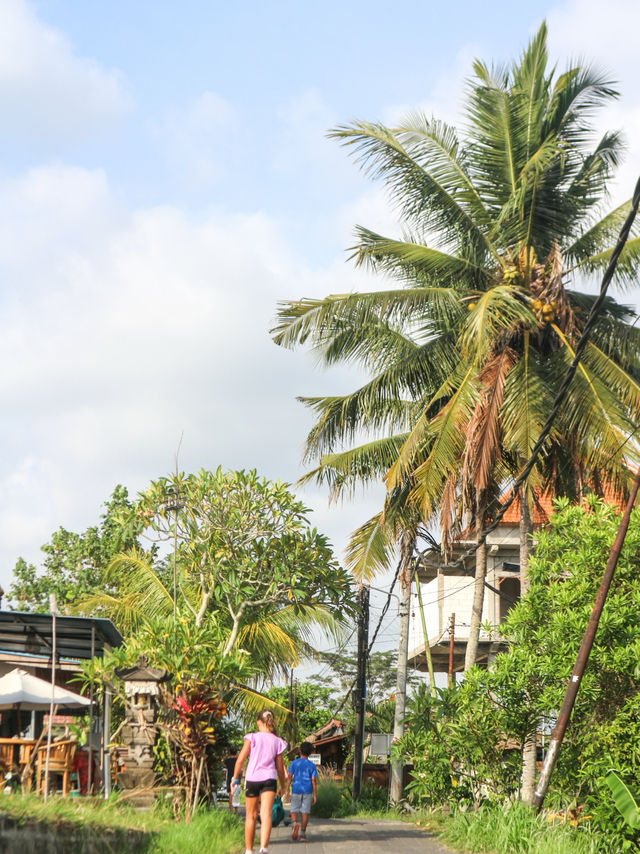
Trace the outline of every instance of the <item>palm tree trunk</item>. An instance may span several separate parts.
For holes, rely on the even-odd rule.
[[[530,584],[528,572],[529,559],[532,547],[533,525],[529,505],[529,488],[523,487],[520,493],[520,518],[519,522],[520,542],[520,596],[524,596],[528,590]],[[525,736],[522,753],[522,769],[520,785],[520,798],[522,802],[531,805],[534,796],[536,777],[536,726],[534,721],[533,731],[528,732]]]
[[[476,664],[480,628],[484,598],[484,585],[486,576],[487,556],[486,541],[477,546],[475,554],[475,575],[473,600],[468,638],[465,656],[464,668],[465,672]],[[486,511],[486,494],[484,490],[477,490],[476,495],[476,502],[474,521],[477,543],[484,526]]]
[[[404,735],[404,722],[405,714],[409,625],[411,591],[414,568],[413,554],[415,542],[415,532],[408,531],[402,536],[401,547],[402,565],[399,577],[401,584],[401,596],[399,608],[399,636],[393,737],[394,742]],[[399,803],[402,798],[403,790],[403,761],[394,759],[391,763],[390,799],[393,804]]]

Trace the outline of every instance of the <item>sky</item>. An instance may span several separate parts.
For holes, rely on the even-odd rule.
[[[549,24],[551,53],[562,69],[570,59],[585,58],[617,80],[622,98],[599,117],[600,128],[622,128],[628,140],[628,156],[613,191],[613,202],[630,196],[640,165],[640,90],[637,80],[637,34],[640,29],[640,5],[633,0],[609,0],[606,15],[597,0],[461,3],[364,0],[224,3],[204,0],[0,0],[0,400],[0,583],[8,590],[16,558],[39,562],[39,548],[59,525],[79,531],[96,522],[102,505],[119,482],[133,494],[172,469],[180,440],[179,468],[256,468],[261,475],[292,482],[303,474],[302,445],[312,420],[295,396],[345,393],[362,379],[345,367],[321,372],[307,352],[278,349],[270,337],[278,301],[380,286],[346,261],[356,223],[391,234],[397,227],[385,191],[362,174],[326,130],[357,118],[392,123],[413,109],[459,124],[461,100],[473,57],[503,62],[517,57],[544,18]],[[380,508],[375,489],[349,504],[329,507],[324,491],[308,486],[299,494],[313,510],[312,521],[342,553],[348,533]]]

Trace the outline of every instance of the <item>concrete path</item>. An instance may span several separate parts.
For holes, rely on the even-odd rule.
[[[388,821],[372,819],[310,819],[307,841],[303,843],[291,841],[291,827],[280,826],[273,829],[269,849],[270,854],[302,854],[307,848],[310,854],[371,854],[451,854],[450,850],[443,847],[431,836],[414,825],[399,821]],[[259,850],[257,844],[253,851]]]

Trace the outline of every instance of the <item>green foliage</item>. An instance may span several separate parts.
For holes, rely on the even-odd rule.
[[[317,803],[311,807],[311,816],[326,818],[340,818],[355,815],[383,816],[388,813],[387,802],[387,790],[374,785],[371,781],[366,781],[362,786],[359,800],[355,804],[352,799],[352,787],[347,784],[339,784],[329,779],[319,779],[317,790]]]
[[[296,714],[294,719],[295,731],[291,742],[296,743],[328,722],[332,716],[331,708],[333,704],[331,700],[332,692],[330,688],[310,682],[301,682],[296,684],[295,705]],[[282,706],[288,706],[290,698],[290,690],[288,686],[275,686],[264,692],[266,696],[274,700]]]
[[[587,624],[620,516],[600,501],[591,500],[588,507],[564,506],[552,519],[550,528],[539,535],[535,555],[530,564],[531,589],[525,599],[511,610],[503,630],[512,644],[510,650],[497,658],[494,671],[484,674],[476,673],[468,682],[476,684],[478,692],[489,692],[501,710],[505,731],[518,740],[540,720],[552,722],[555,710],[560,707],[582,635]],[[615,827],[613,805],[604,782],[608,769],[615,766],[626,779],[640,781],[640,700],[637,684],[640,649],[640,515],[634,511],[622,552],[549,791],[550,802],[565,806],[572,800],[584,804],[601,826]]]
[[[17,610],[36,612],[49,612],[49,594],[56,593],[58,609],[62,613],[69,613],[71,607],[104,587],[104,569],[117,554],[136,545],[138,535],[142,529],[141,523],[131,516],[132,505],[125,487],[117,486],[105,506],[98,525],[89,527],[85,532],[78,534],[61,527],[51,536],[51,541],[40,548],[45,557],[40,567],[27,563],[23,558],[19,558],[13,570],[13,578],[8,595],[12,606]]]
[[[450,802],[477,804],[480,799],[501,801],[515,794],[521,765],[520,750],[527,735],[543,724],[550,727],[560,706],[619,521],[619,513],[593,497],[583,506],[570,506],[566,500],[559,501],[549,527],[538,534],[536,551],[529,568],[531,583],[529,592],[510,612],[502,629],[510,649],[498,655],[491,670],[472,669],[455,692],[440,692],[434,702],[421,690],[410,704],[407,734],[397,748],[414,762],[414,780],[410,785],[410,797],[419,805]],[[611,766],[635,789],[640,781],[640,693],[638,689],[640,639],[640,510],[632,513],[629,529],[572,715],[551,781],[546,804],[563,814],[588,815],[591,827],[607,837],[608,850],[633,850],[635,833],[623,824],[605,781]]]
[[[396,653],[392,650],[374,652],[368,657],[367,668],[367,696],[369,703],[373,706],[390,699],[396,686]],[[323,685],[328,682],[339,687],[332,689],[341,697],[351,686],[355,678],[357,670],[357,656],[353,654],[340,654],[319,652],[318,657],[324,664],[321,676],[311,675],[310,681],[318,680]],[[421,682],[420,678],[412,673],[408,673],[408,687],[415,687]],[[327,676],[327,665],[330,669]]]
[[[610,770],[606,777],[606,781],[612,792],[616,806],[622,815],[626,823],[634,830],[640,830],[640,809],[637,796],[633,793],[625,783],[615,771]]]
[[[351,799],[349,790],[339,784],[328,779],[319,779],[317,786],[317,799],[315,804],[311,808],[311,816],[320,818],[343,817],[349,813],[350,809]]]
[[[371,781],[366,781],[361,787],[360,797],[354,807],[358,815],[376,815],[383,814],[388,812],[388,801],[387,788],[374,785]]]
[[[206,848],[219,854],[234,854],[241,849],[243,837],[243,825],[237,817],[224,808],[217,810],[203,810],[196,812],[193,820],[188,824],[182,823],[173,823],[165,825],[149,842],[149,854],[203,854],[203,840],[206,840]]]
[[[406,730],[404,735],[393,747],[394,754],[413,764],[412,778],[405,789],[409,800],[419,807],[430,806],[449,802],[467,806],[478,806],[484,797],[496,798],[511,794],[517,787],[519,765],[504,749],[504,738],[500,719],[490,698],[468,691],[466,683],[446,690],[437,689],[433,698],[424,684],[407,702]]]
[[[286,485],[261,478],[254,472],[225,472],[219,469],[190,475],[179,474],[153,482],[134,504],[132,515],[143,522],[145,536],[175,547],[176,569],[176,607],[181,617],[188,619],[197,627],[212,618],[227,631],[224,653],[236,647],[250,652],[256,665],[269,675],[281,665],[298,663],[300,651],[311,652],[306,642],[314,627],[333,632],[355,609],[351,580],[334,559],[328,540],[309,525],[307,508],[293,496]],[[111,561],[106,580],[114,586],[118,595],[96,594],[85,602],[85,607],[102,607],[123,630],[129,632],[152,617],[168,618],[174,609],[173,583],[160,572],[154,556],[130,552]]]

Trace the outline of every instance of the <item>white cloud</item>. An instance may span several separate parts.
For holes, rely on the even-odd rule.
[[[465,45],[456,52],[446,70],[437,76],[427,98],[417,104],[399,104],[389,105],[385,110],[382,120],[384,124],[393,127],[410,115],[417,112],[422,113],[429,119],[434,118],[457,127],[461,136],[463,119],[462,112],[465,81],[471,74],[472,60],[484,52],[472,45]]]
[[[640,172],[640,92],[637,85],[638,67],[638,32],[640,28],[640,5],[634,0],[613,0],[607,3],[605,14],[600,0],[570,0],[552,8],[546,17],[549,29],[549,44],[551,55],[557,59],[559,70],[563,70],[572,59],[592,64],[616,84],[622,97],[597,115],[597,126],[600,133],[614,129],[622,129],[626,140],[627,150],[624,163],[611,187],[613,200],[617,203],[631,196]]]
[[[229,102],[215,92],[205,91],[193,99],[182,109],[170,111],[164,119],[153,127],[153,132],[167,159],[174,176],[191,188],[212,184],[225,173],[224,160],[234,143],[228,137],[237,125],[236,112]]]
[[[120,117],[131,107],[120,72],[105,68],[94,60],[76,55],[66,37],[59,31],[40,22],[28,0],[0,0],[0,108],[3,116],[2,135],[12,134],[28,141],[29,145],[50,145],[55,141],[75,141],[83,134],[101,130]]]
[[[295,400],[295,394],[336,391],[353,384],[353,375],[309,376],[309,359],[275,347],[269,336],[277,300],[291,291],[293,281],[301,294],[322,295],[335,289],[335,270],[312,271],[299,263],[284,241],[277,224],[262,214],[189,216],[174,205],[127,211],[117,205],[103,172],[56,165],[34,169],[0,187],[0,275],[3,303],[0,315],[0,394],[6,412],[0,470],[0,565],[6,573],[20,553],[33,560],[40,545],[60,523],[75,530],[96,521],[99,505],[119,481],[136,490],[172,467],[172,457],[183,430],[182,467],[255,467],[268,476],[295,479],[299,474],[300,447],[311,418]]]

